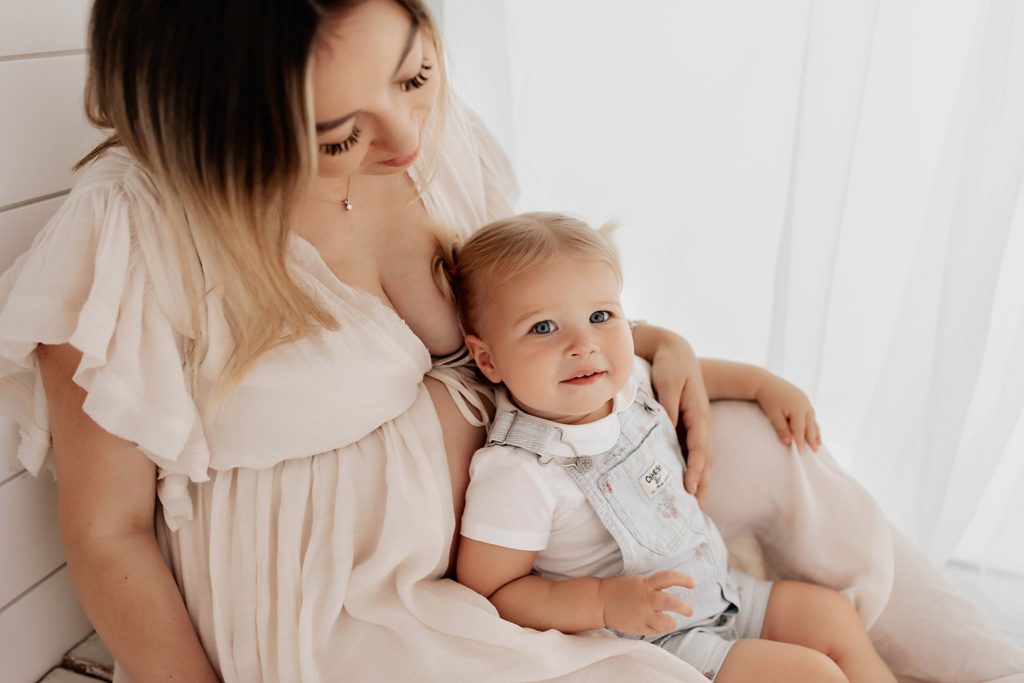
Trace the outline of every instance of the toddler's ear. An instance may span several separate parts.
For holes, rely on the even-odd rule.
[[[465,342],[477,365],[483,374],[492,382],[497,383],[501,381],[500,377],[494,365],[493,360],[488,345],[481,339],[474,335],[470,334],[465,336]]]

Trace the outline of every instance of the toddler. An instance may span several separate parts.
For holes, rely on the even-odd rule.
[[[617,254],[607,237],[569,216],[531,212],[481,228],[458,252],[449,272],[468,346],[482,374],[499,387],[486,445],[472,459],[457,561],[457,580],[488,598],[504,618],[526,627],[574,633],[605,628],[622,637],[641,638],[669,650],[715,681],[844,681],[876,683],[895,680],[874,649],[852,604],[834,590],[796,581],[766,582],[728,568],[725,545],[714,525],[682,484],[685,466],[670,418],[653,396],[648,364],[634,357],[631,331],[619,300],[622,280]],[[764,370],[736,363],[701,361],[710,399],[756,400],[775,423],[781,438],[817,448],[820,438],[810,405],[800,390]]]

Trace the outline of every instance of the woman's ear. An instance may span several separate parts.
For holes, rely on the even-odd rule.
[[[470,334],[465,337],[466,344],[478,367],[485,376],[492,382],[499,383],[501,379],[494,365],[493,360],[488,345],[481,339],[474,335]]]

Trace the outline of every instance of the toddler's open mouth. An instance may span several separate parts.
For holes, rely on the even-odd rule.
[[[606,374],[605,371],[595,370],[585,370],[561,382],[578,385],[583,385],[595,382]]]

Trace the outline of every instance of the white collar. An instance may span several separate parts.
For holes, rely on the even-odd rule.
[[[610,414],[593,422],[582,424],[565,424],[534,417],[543,422],[556,426],[561,430],[563,439],[579,455],[600,453],[614,446],[619,437],[620,425],[618,414],[628,408],[634,402],[637,389],[635,378],[631,376],[629,382],[614,396],[612,410]],[[496,393],[496,415],[507,411],[522,410],[512,402],[505,387],[501,386]]]

